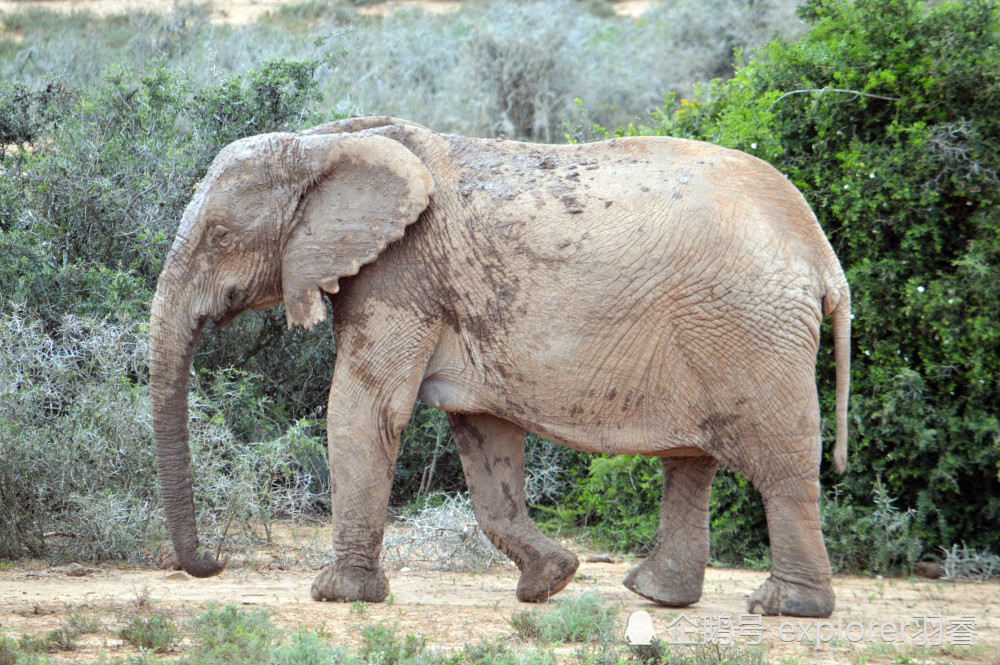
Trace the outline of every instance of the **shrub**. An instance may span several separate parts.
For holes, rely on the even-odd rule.
[[[566,493],[571,481],[573,469],[577,462],[577,457],[584,457],[566,447],[552,442],[530,433],[526,439],[525,462],[525,497],[530,506],[556,505]]]
[[[922,543],[915,534],[913,521],[915,509],[900,511],[878,478],[871,492],[875,507],[852,504],[844,501],[835,493],[825,498],[821,505],[821,520],[828,553],[834,571],[851,573],[863,570],[882,575],[897,567],[910,573],[923,551]]]
[[[1000,571],[1000,556],[984,551],[978,553],[974,547],[971,551],[964,543],[960,549],[956,543],[951,549],[941,548],[945,553],[943,566],[944,572],[943,578],[949,580],[970,579],[980,583],[989,580],[996,572]]]
[[[140,617],[135,617],[119,631],[119,635],[122,639],[138,648],[153,651],[159,653],[170,651],[177,645],[181,638],[178,628],[169,618],[161,615],[153,615],[147,619]]]
[[[242,610],[233,606],[216,607],[209,609],[192,621],[193,660],[201,665],[234,665],[253,662],[266,663],[279,633],[270,618],[271,612],[265,609]]]
[[[382,559],[386,566],[397,568],[422,564],[437,570],[472,572],[487,570],[495,564],[508,561],[506,557],[496,549],[477,524],[468,495],[449,496],[432,494],[418,514],[401,516],[399,522],[388,529],[384,539]]]
[[[48,332],[40,320],[30,321],[23,311],[0,316],[0,334],[7,342],[0,350],[0,454],[10,462],[0,467],[0,555],[4,557],[55,555],[92,560],[120,559],[135,560],[143,556],[144,547],[162,537],[145,376],[145,339],[141,325],[117,325],[69,315],[60,327]],[[195,494],[201,507],[200,519],[210,545],[225,540],[232,546],[250,549],[256,526],[269,530],[271,520],[281,517],[294,519],[328,510],[329,492],[325,450],[311,421],[299,421],[281,436],[251,443],[237,438],[214,403],[249,390],[244,376],[238,381],[219,381],[207,391],[196,383],[192,401],[191,446],[196,461]],[[267,403],[245,402],[244,418],[267,420]],[[236,525],[228,539],[223,532]]]
[[[721,467],[714,482],[710,505],[710,551],[712,560],[723,565],[744,566],[760,569],[770,569],[770,549],[766,538],[761,539],[761,534],[766,532],[767,525],[763,505],[758,490],[738,474]]]
[[[518,636],[525,640],[548,642],[585,642],[608,643],[615,639],[617,634],[617,621],[622,608],[620,604],[607,604],[596,592],[589,592],[571,597],[560,597],[553,601],[553,607],[542,610],[523,610],[512,615],[509,621]]]
[[[590,533],[601,544],[614,549],[644,554],[649,552],[653,547],[659,522],[659,509],[662,490],[662,465],[658,459],[639,456],[617,456],[602,455],[590,457],[588,474],[576,479],[576,491],[568,497],[569,512],[563,516],[578,524],[590,527]]]
[[[399,506],[416,501],[433,493],[447,494],[464,491],[465,487],[461,464],[445,413],[427,406],[418,401],[414,407],[409,424],[402,434],[398,451],[391,500],[394,505]]]
[[[197,90],[185,76],[161,64],[137,73],[122,67],[110,70],[94,89],[86,92],[57,88],[61,93],[19,93],[37,101],[18,110],[14,132],[19,140],[34,142],[32,155],[5,157],[20,177],[0,188],[9,208],[12,197],[20,198],[20,206],[5,218],[3,243],[15,258],[0,271],[5,296],[30,305],[31,309],[52,322],[66,312],[143,319],[181,213],[204,170],[223,143],[248,134],[284,129],[317,120],[304,109],[316,96],[314,75],[317,61],[265,63],[261,69]]]
[[[13,639],[0,633],[0,665],[17,665],[22,659],[22,652],[17,642]]]
[[[285,640],[272,650],[269,662],[274,665],[335,665],[359,662],[357,658],[348,652],[346,648],[336,645],[331,645],[326,642],[322,633],[305,629],[301,629],[294,632]]]
[[[513,138],[535,138],[550,143],[558,118],[565,113],[563,107],[568,97],[566,86],[568,77],[567,38],[562,26],[552,22],[548,8],[538,5],[528,8],[512,8],[493,23],[475,29],[469,40],[477,78],[483,82],[489,102],[488,113],[491,120],[491,133],[505,134]]]
[[[371,624],[362,628],[361,633],[363,643],[358,655],[366,665],[441,665],[449,660],[442,654],[428,648],[426,639],[421,635],[406,634],[399,636],[396,624],[383,623]]]
[[[6,341],[0,349],[0,454],[7,462],[0,467],[0,496],[3,502],[0,523],[0,555],[5,558],[49,553],[87,559],[134,558],[150,531],[153,508],[148,502],[153,493],[153,465],[151,441],[145,410],[146,391],[136,383],[143,373],[145,347],[135,326],[111,326],[67,315],[61,326],[48,332],[40,320],[30,321],[22,311],[0,316],[0,336]]]

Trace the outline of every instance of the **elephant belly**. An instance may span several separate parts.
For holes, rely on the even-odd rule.
[[[691,449],[698,444],[698,434],[686,427],[677,393],[658,384],[666,378],[661,367],[655,379],[647,371],[650,366],[668,360],[669,352],[658,345],[644,347],[644,351],[604,358],[605,368],[594,367],[592,354],[578,353],[580,339],[591,336],[585,331],[563,331],[564,337],[551,333],[541,336],[525,335],[503,349],[479,343],[473,334],[448,332],[440,339],[417,392],[423,403],[452,413],[489,413],[520,426],[524,429],[579,450],[594,452],[625,452],[663,455],[675,449]]]

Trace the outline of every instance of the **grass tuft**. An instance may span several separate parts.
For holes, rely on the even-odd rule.
[[[179,628],[168,618],[161,615],[154,615],[149,618],[135,617],[124,627],[119,632],[119,637],[138,648],[163,653],[171,650],[177,645],[181,638]]]
[[[271,611],[264,609],[243,610],[232,606],[212,607],[192,621],[192,639],[195,645],[192,655],[195,663],[202,665],[254,663],[266,663],[278,636],[277,629],[271,620]]]
[[[517,612],[508,620],[510,624],[521,639],[538,642],[588,642],[606,644],[615,639],[617,630],[617,620],[621,611],[621,604],[606,604],[597,593],[589,592],[575,596],[557,599],[546,609],[536,609]]]

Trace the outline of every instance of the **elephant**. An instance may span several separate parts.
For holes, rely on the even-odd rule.
[[[517,599],[539,602],[564,589],[578,569],[577,555],[542,534],[530,517],[524,500],[524,446],[527,431],[585,452],[659,456],[664,478],[656,546],[624,579],[625,587],[660,605],[683,607],[699,601],[709,554],[709,497],[719,464],[735,469],[761,490],[774,560],[769,577],[748,599],[749,612],[826,618],[836,602],[819,519],[820,413],[815,368],[823,316],[832,318],[836,387],[834,465],[842,473],[846,460],[851,318],[849,288],[837,257],[801,193],[776,168],[748,154],[702,142],[666,137],[631,137],[577,145],[544,145],[442,134],[389,116],[340,120],[297,133],[269,133],[237,140],[219,151],[183,214],[151,304],[149,342],[150,386],[158,478],[168,530],[183,569],[197,578],[218,574],[225,565],[199,548],[193,501],[187,423],[188,374],[197,340],[207,321],[223,326],[244,311],[284,305],[288,326],[311,327],[331,316],[338,351],[327,406],[334,561],[317,576],[310,592],[315,600],[381,602],[390,590],[379,559],[399,438],[417,398],[447,413],[480,528],[518,567]]]

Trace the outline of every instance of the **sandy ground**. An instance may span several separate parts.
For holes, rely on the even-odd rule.
[[[386,619],[397,624],[401,630],[426,635],[434,647],[453,649],[483,637],[511,635],[509,616],[532,606],[519,603],[514,595],[518,572],[510,565],[498,565],[486,573],[468,574],[417,568],[389,571],[393,603],[358,606],[310,601],[309,589],[316,570],[309,557],[296,558],[294,548],[257,554],[252,565],[233,566],[217,578],[196,581],[182,573],[90,565],[82,577],[69,576],[66,566],[52,567],[37,561],[18,562],[0,572],[0,630],[9,635],[38,635],[62,625],[72,611],[100,615],[102,631],[80,637],[81,650],[66,655],[77,661],[122,656],[135,651],[116,636],[117,629],[134,613],[166,612],[184,622],[211,602],[269,608],[281,628],[323,628],[336,643],[358,647],[361,626]],[[950,583],[915,578],[897,579],[839,576],[834,581],[838,606],[829,626],[815,621],[775,617],[761,618],[762,639],[772,663],[889,663],[904,654],[919,663],[1000,663],[1000,583]],[[682,612],[650,604],[620,585],[632,562],[619,560],[612,563],[582,562],[576,578],[561,596],[595,591],[608,602],[623,604],[621,631],[623,640],[627,616],[640,609],[650,613],[658,638],[676,643],[702,640],[706,625],[729,622],[732,642],[744,646],[757,640],[749,623],[757,619],[743,614],[747,595],[766,579],[766,573],[734,569],[708,569],[702,601]],[[923,638],[916,628],[927,622],[942,627],[943,633]],[[590,553],[566,541],[584,560]],[[899,624],[905,624],[905,639],[899,638]],[[817,628],[825,641],[816,646]],[[829,639],[835,630],[841,631],[839,638]]]
[[[121,13],[132,8],[152,9],[167,12],[174,5],[174,0],[55,0],[0,0],[0,13],[12,13],[35,7],[68,13],[84,10],[103,16]],[[213,22],[240,25],[249,23],[284,4],[294,4],[295,0],[211,0]],[[394,11],[417,8],[433,13],[457,12],[462,2],[451,0],[393,0],[391,1],[362,6],[357,9],[362,15],[384,15]],[[615,11],[621,15],[637,17],[647,10],[655,0],[625,0],[614,4]]]

